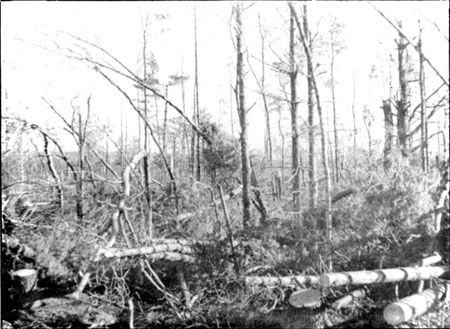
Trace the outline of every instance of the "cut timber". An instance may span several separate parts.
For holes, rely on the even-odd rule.
[[[364,297],[366,295],[366,291],[363,289],[359,289],[357,290],[351,292],[351,293],[344,297],[340,299],[335,301],[331,306],[333,308],[337,310],[351,303],[355,299]]]
[[[391,325],[397,325],[412,320],[414,317],[422,315],[429,311],[439,300],[446,292],[446,288],[444,284],[440,284],[433,289],[428,289],[420,293],[409,296],[388,305],[385,309],[383,315],[386,322]]]
[[[36,285],[37,281],[37,271],[34,269],[19,269],[21,270],[14,271],[12,274],[13,278],[18,281],[23,288],[25,293],[27,293],[33,290]]]
[[[427,257],[420,260],[412,265],[413,266],[427,266],[435,264],[440,262],[442,259],[441,255],[436,252],[432,255]]]
[[[301,308],[305,307],[309,308],[313,308],[317,307],[321,305],[321,294],[319,290],[315,289],[302,289],[296,291],[292,293],[289,299],[289,303],[293,306],[297,308]]]
[[[389,269],[366,271],[345,272],[324,274],[320,276],[320,285],[322,288],[326,288],[334,286],[340,286],[350,284],[357,285],[364,284],[381,283],[405,281],[427,280],[431,278],[438,277],[449,270],[449,266],[437,266],[433,267],[419,267],[411,268],[413,267]]]
[[[309,286],[318,285],[319,283],[319,276],[299,275],[298,276],[276,277],[255,277],[257,276],[249,277],[245,277],[245,284],[248,286],[275,286],[286,287],[299,286],[301,287],[305,285]]]
[[[142,255],[150,255],[155,254],[167,252],[175,252],[181,254],[193,254],[194,250],[189,246],[177,244],[160,244],[162,245],[157,245],[126,249],[119,249],[113,248],[103,249],[99,250],[99,256],[103,256],[105,258],[115,258],[130,257]]]

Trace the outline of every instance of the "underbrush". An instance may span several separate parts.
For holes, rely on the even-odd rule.
[[[127,323],[130,297],[135,302],[136,324],[147,326],[179,325],[197,327],[227,326],[232,328],[289,327],[282,319],[289,308],[286,301],[293,288],[254,289],[245,287],[242,276],[259,276],[318,275],[327,271],[326,246],[324,235],[324,209],[320,200],[317,210],[303,209],[303,241],[299,241],[298,227],[290,214],[291,204],[288,198],[275,199],[264,195],[270,219],[262,226],[259,222],[259,212],[252,210],[253,226],[244,229],[241,224],[241,209],[239,197],[230,196],[226,203],[230,219],[230,228],[226,224],[220,199],[214,191],[214,200],[208,186],[197,184],[190,188],[180,185],[179,210],[174,209],[174,198],[167,196],[167,191],[155,193],[155,205],[153,211],[160,216],[154,219],[154,237],[197,239],[211,242],[195,250],[195,264],[185,264],[161,260],[151,261],[151,265],[165,290],[158,289],[143,272],[145,257],[106,259],[95,264],[91,263],[97,247],[103,241],[97,234],[109,221],[115,209],[116,197],[111,196],[111,191],[98,192],[85,200],[85,216],[81,222],[70,209],[60,212],[55,204],[44,211],[36,211],[17,226],[13,234],[36,251],[36,265],[42,272],[38,285],[43,288],[51,287],[61,295],[73,291],[90,264],[93,272],[85,293],[103,302],[112,303],[122,310],[118,323]],[[390,170],[384,171],[381,166],[357,172],[350,181],[342,180],[336,190],[352,187],[356,192],[333,204],[333,271],[352,271],[409,266],[430,251],[434,185],[430,183],[438,180],[435,171],[429,175],[418,174],[406,164],[394,161]],[[384,306],[388,301],[413,293],[418,286],[414,283],[371,285],[371,293],[362,304],[350,311],[360,317]],[[145,235],[145,201],[131,197],[126,205],[129,218],[140,239]],[[188,286],[190,301],[180,287],[180,272]],[[346,294],[345,289],[336,289],[327,293],[335,299]],[[126,248],[126,241],[119,235],[115,247]],[[26,265],[17,263],[10,266],[16,269]],[[261,176],[261,186],[268,182]],[[179,215],[192,213],[184,219]],[[127,228],[120,231],[129,233]]]

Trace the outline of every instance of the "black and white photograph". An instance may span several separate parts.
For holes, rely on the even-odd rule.
[[[449,83],[449,1],[324,1],[1,1],[1,327],[6,329],[41,328],[303,329],[344,328],[450,328]]]

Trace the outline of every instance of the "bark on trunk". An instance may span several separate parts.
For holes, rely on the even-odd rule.
[[[429,165],[428,152],[428,136],[427,107],[426,103],[425,90],[425,83],[424,62],[422,50],[422,37],[420,32],[418,48],[419,50],[419,61],[420,65],[419,74],[419,81],[421,104],[421,157],[422,169],[424,172],[428,172]]]
[[[245,102],[244,79],[244,75],[243,68],[244,64],[243,60],[242,39],[242,21],[241,17],[242,13],[242,4],[238,3],[235,8],[237,33],[236,34],[237,65],[236,71],[237,73],[237,84],[236,88],[238,104],[239,119],[241,130],[240,136],[241,152],[242,178],[243,191],[242,195],[243,207],[243,226],[247,228],[250,224],[250,186],[249,163],[247,140],[248,140],[247,133],[247,119]]]
[[[296,226],[296,234],[300,244],[300,250],[303,254],[303,227],[300,200],[300,177],[299,154],[299,147],[298,143],[299,139],[297,119],[298,115],[297,110],[297,93],[296,86],[298,70],[295,61],[295,54],[294,33],[295,31],[293,9],[291,9],[290,22],[290,37],[289,48],[290,70],[289,74],[290,80],[290,97],[291,95],[290,103],[291,125],[292,147],[292,166],[293,184],[292,191],[293,195],[294,215]]]
[[[397,129],[399,145],[403,158],[408,156],[408,108],[409,107],[408,100],[407,89],[406,66],[406,49],[407,45],[402,35],[400,33],[399,40],[397,43],[398,49],[398,70],[399,78],[400,94],[400,98],[397,102]],[[401,29],[401,22],[400,27]]]
[[[427,289],[421,293],[418,293],[404,298],[387,306],[384,311],[383,315],[386,322],[391,325],[397,325],[411,320],[415,317],[425,314],[434,306],[439,303],[441,298],[448,292],[445,284],[440,284],[432,289]]]
[[[264,286],[268,287],[272,286],[285,287],[302,287],[305,285],[310,286],[319,285],[319,276],[299,275],[297,276],[275,277],[264,277],[248,276],[244,278],[246,286]]]
[[[320,286],[323,288],[333,287],[351,284],[353,285],[366,284],[381,283],[405,281],[427,280],[431,278],[438,277],[449,270],[449,266],[436,266],[434,267],[428,266],[426,267],[420,267],[412,268],[412,267],[366,271],[342,272],[324,274],[320,276]]]

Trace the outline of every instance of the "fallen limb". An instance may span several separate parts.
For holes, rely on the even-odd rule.
[[[350,284],[356,285],[361,284],[383,283],[392,282],[406,281],[427,280],[431,278],[438,277],[444,273],[449,271],[450,267],[446,266],[436,266],[434,267],[418,267],[412,268],[412,267],[389,269],[366,271],[345,272],[324,274],[320,276],[320,285],[322,288],[326,288],[334,286],[340,286]]]
[[[436,306],[440,299],[446,292],[446,287],[443,283],[432,289],[428,289],[422,292],[404,298],[396,302],[389,304],[385,309],[383,315],[386,322],[391,325],[397,325],[411,320],[415,317],[425,314],[434,306]]]
[[[181,239],[183,238],[178,239],[174,238],[156,238],[158,239],[153,239],[148,242],[152,245],[167,244],[177,244],[185,246],[203,245],[207,245],[212,243],[209,241],[195,240]]]
[[[351,188],[348,188],[335,194],[332,198],[331,202],[334,203],[335,203],[340,200],[357,192],[358,191],[354,188],[350,187]]]
[[[299,287],[318,285],[319,283],[319,276],[301,275],[296,276],[276,277],[261,277],[251,276],[245,277],[245,284],[248,286],[279,286],[284,287],[301,286]]]
[[[182,254],[193,254],[194,250],[189,246],[177,244],[161,244],[159,245],[148,246],[126,249],[106,248],[99,250],[99,256],[105,258],[117,258],[130,257],[142,255],[150,255],[151,258],[153,254],[168,252],[174,252]]]
[[[365,289],[359,289],[353,291],[349,294],[337,300],[333,303],[332,303],[331,307],[337,310],[351,303],[354,299],[365,297],[366,293]]]

